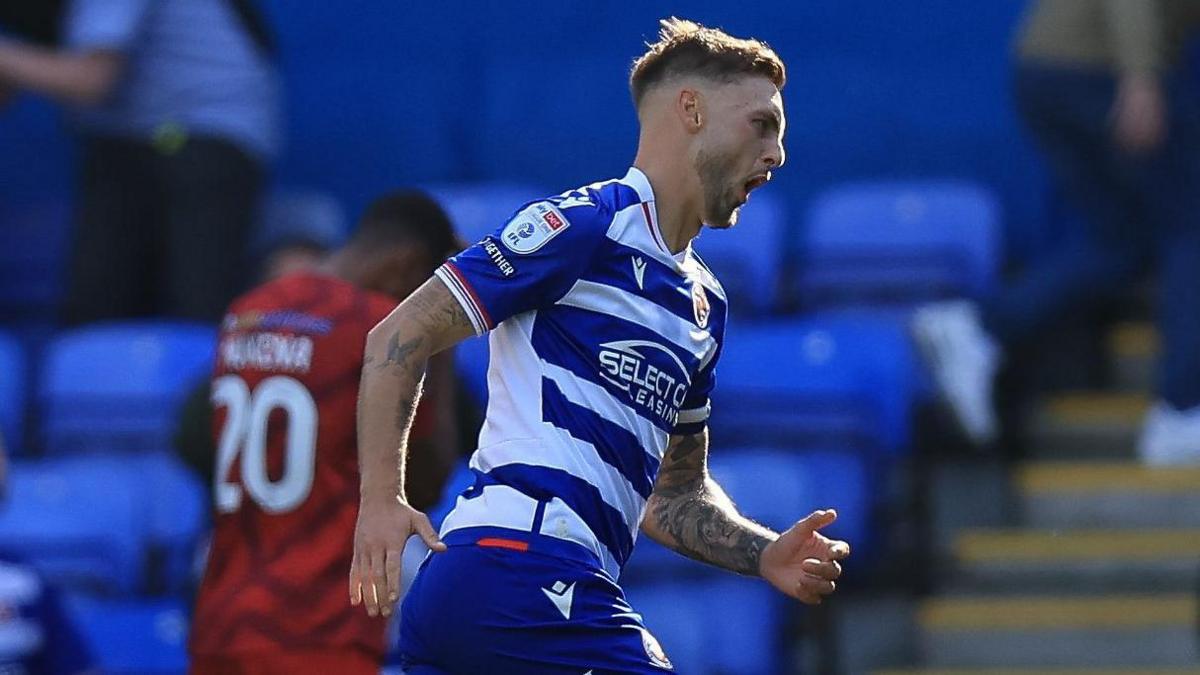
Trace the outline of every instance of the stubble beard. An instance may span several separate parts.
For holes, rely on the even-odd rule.
[[[727,229],[736,224],[740,205],[738,201],[738,195],[734,194],[730,179],[734,172],[734,158],[701,151],[696,156],[696,168],[704,198],[705,209],[704,222],[710,227],[716,229]]]

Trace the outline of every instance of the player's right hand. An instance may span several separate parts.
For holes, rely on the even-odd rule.
[[[417,534],[433,552],[441,552],[447,550],[426,515],[397,498],[373,499],[364,496],[361,502],[355,531],[353,557],[349,578],[350,603],[355,606],[364,604],[369,616],[389,616],[399,596],[401,583],[401,561],[405,545],[410,536]]]

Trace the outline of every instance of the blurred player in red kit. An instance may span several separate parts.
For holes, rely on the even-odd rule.
[[[355,414],[366,334],[459,246],[446,213],[431,199],[420,192],[397,192],[381,198],[369,208],[353,238],[315,269],[271,281],[234,300],[223,322],[212,387],[217,454],[213,496],[215,515],[213,541],[196,606],[189,648],[193,674],[378,673],[384,652],[385,620],[353,610],[346,598],[345,571],[350,566],[359,499]],[[412,454],[407,490],[414,502],[436,503],[456,456],[452,360],[429,364],[426,389],[409,441],[428,448]]]

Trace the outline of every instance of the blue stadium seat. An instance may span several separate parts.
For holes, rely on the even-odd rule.
[[[127,322],[90,326],[61,335],[48,347],[40,392],[42,432],[47,452],[153,450],[168,447],[176,426],[179,407],[190,388],[211,369],[216,340],[214,328],[196,324],[161,322]]]
[[[790,602],[764,582],[725,573],[700,580],[663,580],[652,583],[633,583],[625,585],[627,597],[635,611],[641,614],[645,625],[658,640],[678,672],[704,674],[737,673],[741,675],[769,675],[784,671],[781,644],[786,609]]]
[[[526,203],[549,196],[549,192],[533,185],[503,182],[485,182],[481,183],[435,184],[423,187],[438,200],[449,215],[454,226],[465,244],[474,243],[499,228]]]
[[[903,321],[889,316],[848,314],[731,327],[717,369],[717,385],[713,395],[712,431],[715,447],[757,445],[805,448],[845,448],[896,456],[910,448],[913,399],[920,382],[921,372]]]
[[[0,511],[0,545],[21,554],[50,577],[72,587],[115,593],[131,593],[149,587],[155,590],[181,591],[189,585],[195,546],[206,526],[207,504],[203,483],[170,454],[159,452],[120,456],[91,454],[14,463],[11,472],[11,497]],[[148,561],[158,561],[155,578],[146,579]]]
[[[186,646],[189,624],[188,611],[180,601],[172,599],[113,601],[84,596],[68,597],[68,608],[93,655],[98,670],[109,675],[157,674],[162,675],[186,672],[188,665]]]
[[[31,320],[51,320],[55,318],[62,293],[71,228],[70,199],[64,197],[28,202],[0,202],[0,314],[8,322],[16,319]]]
[[[906,305],[952,296],[980,296],[994,287],[1002,254],[999,207],[994,196],[980,185],[953,181],[879,182],[845,184],[827,191],[814,202],[805,227],[795,288],[801,306],[808,308],[855,305]]]
[[[658,641],[678,673],[704,673],[710,657],[705,624],[705,599],[692,583],[662,580],[651,583],[622,582],[627,599],[634,610],[642,616],[644,624]]]
[[[65,586],[111,593],[132,593],[141,586],[145,551],[144,536],[147,515],[140,489],[142,480],[123,459],[115,457],[72,457],[36,461],[16,461],[10,466],[9,497],[0,511],[0,546],[19,555],[41,570],[47,577]]]
[[[704,230],[694,244],[695,249],[720,281],[725,290],[730,303],[730,312],[765,315],[777,308],[780,298],[785,229],[787,224],[785,203],[780,196],[766,188],[755,192],[751,198],[742,208],[737,225],[728,231]]]
[[[781,532],[818,508],[835,508],[839,519],[823,533],[850,542],[856,553],[855,561],[866,560],[875,549],[876,535],[872,527],[871,516],[874,500],[871,487],[872,473],[865,458],[859,453],[833,450],[797,450],[763,447],[713,447],[710,457],[710,472],[745,516]],[[634,553],[625,569],[623,578],[648,581],[682,577],[701,578],[714,575],[714,570],[677,554],[642,536],[638,539]]]
[[[851,541],[856,547],[870,537],[869,522],[871,503],[868,484],[869,472],[863,457],[856,453],[832,450],[806,450],[802,452],[773,448],[716,448],[710,458],[711,473],[727,492],[743,514],[780,532],[819,508],[836,508],[839,519],[824,533]]]
[[[0,435],[9,453],[17,454],[23,443],[23,424],[25,413],[25,383],[27,368],[23,351],[15,339],[4,333],[0,333]]]
[[[154,569],[156,577],[149,583],[154,589],[175,592],[185,591],[192,581],[193,566],[197,543],[207,529],[209,510],[208,486],[173,454],[168,452],[150,452],[127,458],[129,470],[137,476],[142,487],[139,492],[148,516],[145,533],[147,547],[161,567]]]

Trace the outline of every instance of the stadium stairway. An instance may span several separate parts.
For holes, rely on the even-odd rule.
[[[1109,346],[1114,361],[1112,390],[1056,396],[1044,402],[1033,423],[1029,458],[1015,467],[942,471],[933,510],[961,512],[942,515],[936,527],[944,561],[933,594],[907,606],[909,653],[902,661],[882,659],[858,671],[887,675],[1200,675],[1200,602],[1200,467],[1148,468],[1138,464],[1133,447],[1145,408],[1157,345],[1151,327],[1127,324],[1114,330]]]

